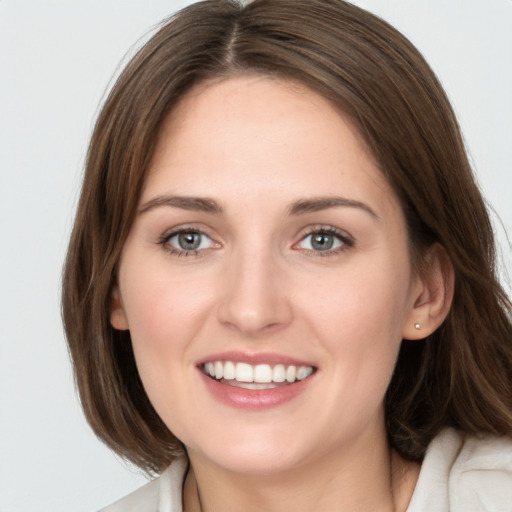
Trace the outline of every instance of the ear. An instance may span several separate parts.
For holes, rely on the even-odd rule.
[[[430,335],[440,326],[447,316],[451,306],[454,290],[454,270],[450,259],[441,245],[435,243],[430,249],[422,263],[411,292],[411,303],[403,329],[402,337],[409,340],[422,339]]]
[[[128,321],[125,313],[120,291],[117,285],[113,287],[111,294],[110,313],[110,322],[113,328],[119,330],[128,330],[129,328]]]

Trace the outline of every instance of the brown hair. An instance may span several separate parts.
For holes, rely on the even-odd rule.
[[[442,427],[450,425],[469,433],[488,432],[512,436],[512,346],[511,305],[496,278],[493,232],[485,206],[470,169],[457,121],[443,90],[430,68],[410,42],[384,21],[342,0],[257,0],[245,6],[226,0],[212,0],[191,5],[170,19],[133,58],[115,84],[100,113],[89,148],[84,181],[64,271],[63,288],[63,318],[81,400],[87,419],[98,436],[115,451],[148,471],[161,472],[183,448],[152,408],[138,375],[128,332],[114,331],[109,322],[110,297],[122,248],[132,225],[144,179],[163,119],[191,86],[208,79],[251,73],[298,81],[326,97],[350,119],[360,131],[402,203],[407,218],[413,254],[420,255],[435,242],[443,246],[453,265],[456,277],[453,304],[444,324],[423,342],[404,341],[386,399],[387,427],[391,444],[407,459],[421,460],[429,442]]]

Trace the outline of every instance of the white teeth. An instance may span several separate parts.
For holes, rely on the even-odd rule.
[[[206,373],[212,377],[215,377],[215,364],[211,362],[206,364]]]
[[[227,361],[217,361],[204,364],[203,369],[204,373],[217,380],[222,380],[235,381],[243,383],[269,384],[286,382],[290,383],[303,380],[310,376],[314,370],[312,366],[303,366],[297,367],[293,365],[286,366],[283,364],[278,364],[273,367],[268,364],[260,364],[253,366],[246,363]],[[243,386],[249,389],[263,389],[260,387]]]
[[[283,382],[286,380],[286,373],[284,365],[280,364],[278,364],[273,368],[272,373],[272,379],[273,381],[278,383]]]
[[[308,377],[312,372],[312,368],[310,367],[302,366],[298,369],[296,377],[298,381],[299,380],[303,380]]]
[[[232,380],[235,379],[235,374],[236,376],[235,370],[235,366],[233,362],[229,361],[228,361],[224,364],[224,368],[223,377],[228,380]]]
[[[254,374],[253,381],[257,383],[268,383],[272,381],[273,372],[271,367],[267,364],[261,364],[254,367]]]
[[[286,380],[291,383],[295,381],[296,377],[296,367],[294,366],[289,366],[286,371]]]
[[[253,374],[254,374],[252,366],[248,364],[244,363],[237,363],[235,367],[235,380],[242,382],[254,382]]]
[[[259,389],[271,389],[277,387],[275,383],[257,383],[253,382],[249,383],[243,382],[239,382],[235,380],[231,380],[233,381],[228,381],[228,384],[233,386],[235,387],[254,390]]]
[[[223,365],[221,361],[217,361],[216,363],[215,361],[215,378],[217,379],[221,379],[223,376]]]

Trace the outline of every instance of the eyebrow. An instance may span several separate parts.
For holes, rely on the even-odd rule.
[[[359,201],[337,196],[328,196],[326,197],[321,197],[299,200],[293,203],[288,209],[289,215],[301,215],[315,212],[327,209],[341,207],[347,207],[360,209],[368,213],[377,220],[379,217],[371,207],[364,203]]]
[[[158,196],[144,203],[138,211],[139,215],[162,206],[173,207],[191,211],[196,211],[219,215],[223,214],[223,209],[215,200],[205,197],[175,196]],[[343,207],[358,208],[368,213],[376,219],[379,219],[378,215],[366,204],[359,201],[337,196],[327,196],[314,198],[297,200],[289,206],[288,213],[291,217],[320,211],[332,208]]]
[[[192,211],[197,211],[214,214],[222,214],[223,211],[220,205],[212,199],[208,198],[181,196],[158,196],[143,204],[139,210],[139,215],[159,207],[164,206],[174,207]]]

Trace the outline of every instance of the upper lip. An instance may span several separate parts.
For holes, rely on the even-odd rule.
[[[254,352],[254,353],[238,351],[228,351],[212,354],[198,361],[196,366],[201,366],[209,362],[222,361],[231,361],[235,363],[239,362],[254,365],[263,364],[276,365],[278,364],[298,366],[315,366],[309,361],[302,360],[292,357],[276,353],[268,352]]]

